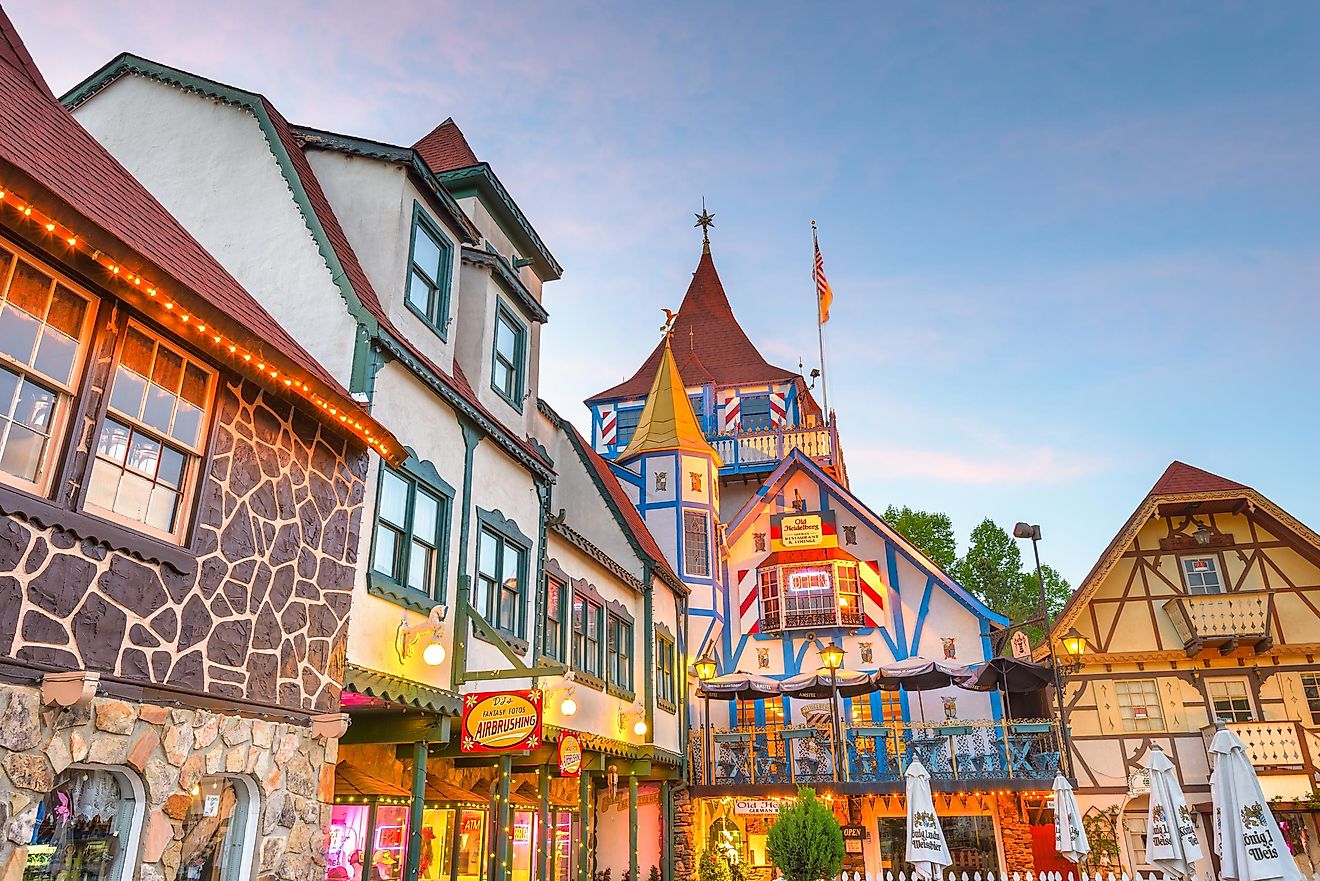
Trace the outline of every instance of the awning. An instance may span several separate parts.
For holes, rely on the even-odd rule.
[[[459,716],[461,712],[461,697],[455,693],[394,675],[368,669],[352,664],[346,664],[343,690],[448,716]]]
[[[481,806],[489,806],[489,798],[470,791],[447,781],[428,775],[426,779],[425,798],[427,802]]]
[[[967,666],[915,656],[883,666],[872,676],[877,688],[892,690],[897,688],[909,691],[921,691],[945,688],[966,678],[970,671]]]
[[[969,675],[957,683],[963,688],[976,691],[993,691],[1002,689],[1010,693],[1025,693],[1039,691],[1052,682],[1053,678],[1052,668],[1046,665],[1007,657],[997,657],[978,666],[972,667]]]
[[[780,566],[815,562],[834,561],[861,562],[858,558],[837,547],[830,548],[816,548],[774,551],[769,554],[758,563],[757,567]]]
[[[713,678],[699,683],[698,696],[725,700],[754,700],[772,697],[781,693],[781,683],[769,677],[739,671]]]
[[[377,797],[408,798],[411,794],[407,789],[374,776],[344,761],[336,764],[334,792],[335,797]]]

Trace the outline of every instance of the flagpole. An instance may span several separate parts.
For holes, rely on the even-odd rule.
[[[828,385],[826,375],[825,351],[823,341],[823,323],[821,319],[821,305],[819,289],[816,278],[816,258],[819,253],[819,248],[816,221],[811,221],[814,248],[812,269],[813,287],[816,292],[819,355],[821,375],[822,397],[825,424],[828,425],[831,417],[828,402]]]

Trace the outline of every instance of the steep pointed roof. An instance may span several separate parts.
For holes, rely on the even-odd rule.
[[[56,99],[4,10],[0,6],[0,63],[5,63],[12,67],[21,75],[28,79],[38,91],[51,100]]]
[[[711,381],[718,386],[785,382],[800,378],[797,373],[771,365],[762,356],[740,326],[733,312],[709,251],[704,249],[673,326],[672,335],[684,367],[680,371],[686,384],[696,385]],[[656,348],[631,378],[588,399],[588,403],[604,399],[639,397],[645,393],[657,371],[662,355],[662,345]],[[689,360],[703,365],[709,376],[690,376],[687,371]],[[685,352],[695,353],[696,359],[686,358]]]
[[[680,450],[712,456],[718,465],[722,465],[719,456],[706,440],[704,433],[699,425],[666,337],[662,343],[660,360],[636,429],[628,446],[619,457],[620,463],[643,453]]]
[[[451,117],[446,119],[412,146],[433,172],[438,174],[447,171],[476,165],[479,161],[464,135]]]
[[[1168,467],[1152,488],[1149,494],[1156,495],[1207,492],[1229,492],[1246,489],[1244,485],[1188,464],[1175,460]]]

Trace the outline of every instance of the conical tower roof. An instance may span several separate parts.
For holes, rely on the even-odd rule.
[[[736,320],[708,248],[704,250],[674,322],[672,332],[673,346],[682,365],[682,375],[689,385],[711,383],[721,386],[787,382],[798,378],[800,374],[768,364]],[[663,343],[655,349],[631,378],[588,399],[587,403],[607,399],[641,396],[656,373],[662,357]],[[688,376],[689,367],[700,364],[699,375]]]
[[[682,451],[712,456],[718,468],[722,465],[721,459],[708,442],[698,423],[667,337],[660,345],[659,363],[637,426],[628,446],[618,458],[620,462],[648,452]]]

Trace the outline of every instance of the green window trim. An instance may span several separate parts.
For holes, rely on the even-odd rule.
[[[570,617],[571,647],[569,663],[575,672],[575,679],[580,682],[589,677],[591,686],[601,691],[605,686],[605,602],[594,586],[584,580],[573,580],[572,585],[572,613]],[[593,619],[595,623],[594,667],[585,661],[590,631],[589,624]],[[583,610],[582,625],[580,630],[576,610],[580,602]]]
[[[451,318],[452,284],[454,245],[436,221],[432,219],[419,202],[414,201],[407,271],[403,294],[405,305],[443,340],[447,340]],[[425,248],[428,243],[434,247],[436,267],[431,268],[432,256],[428,253],[419,254],[419,244]],[[424,306],[417,301],[424,298],[426,302]]]
[[[567,634],[571,626],[571,602],[567,580],[547,571],[543,576],[542,581],[545,602],[543,606],[545,613],[542,629],[543,635],[540,648],[542,657],[561,662],[567,662],[566,654]],[[556,644],[552,645],[550,637],[552,620],[558,631]],[[553,606],[558,609],[558,618],[552,618],[550,614],[552,597],[558,601]]]
[[[490,511],[478,508],[477,550],[474,607],[495,631],[508,638],[519,655],[525,653],[530,645],[527,639],[528,610],[527,604],[530,575],[532,540],[498,510]],[[506,571],[511,552],[517,572],[512,576],[516,589],[508,589],[510,576]],[[493,556],[486,558],[487,547]]]
[[[620,603],[610,601],[606,607],[605,671],[607,683],[607,693],[629,700],[635,700],[634,684],[635,648],[635,621]]]
[[[527,367],[528,327],[502,299],[497,299],[492,342],[491,387],[497,394],[518,411],[522,411],[527,382]],[[501,352],[501,325],[507,327],[512,339],[513,352]],[[507,371],[509,382],[502,388],[497,378],[501,370]]]
[[[432,463],[420,459],[408,448],[409,456],[399,468],[392,468],[382,462],[377,478],[377,491],[371,527],[372,532],[367,581],[368,593],[407,609],[425,614],[433,607],[446,601],[445,581],[448,567],[448,556],[454,488],[441,478]],[[402,517],[391,519],[381,511],[387,481],[397,481],[404,493]],[[419,502],[424,499],[434,505],[429,515],[433,521],[431,529],[418,532]],[[432,571],[421,579],[427,589],[418,586],[412,568],[420,560],[414,554],[421,551],[423,564],[428,557]],[[381,555],[389,551],[380,543],[387,532],[394,547],[389,562],[389,570],[380,567]]]
[[[656,704],[658,708],[672,714],[677,714],[676,641],[672,632],[664,624],[658,623],[655,626],[655,662]]]

